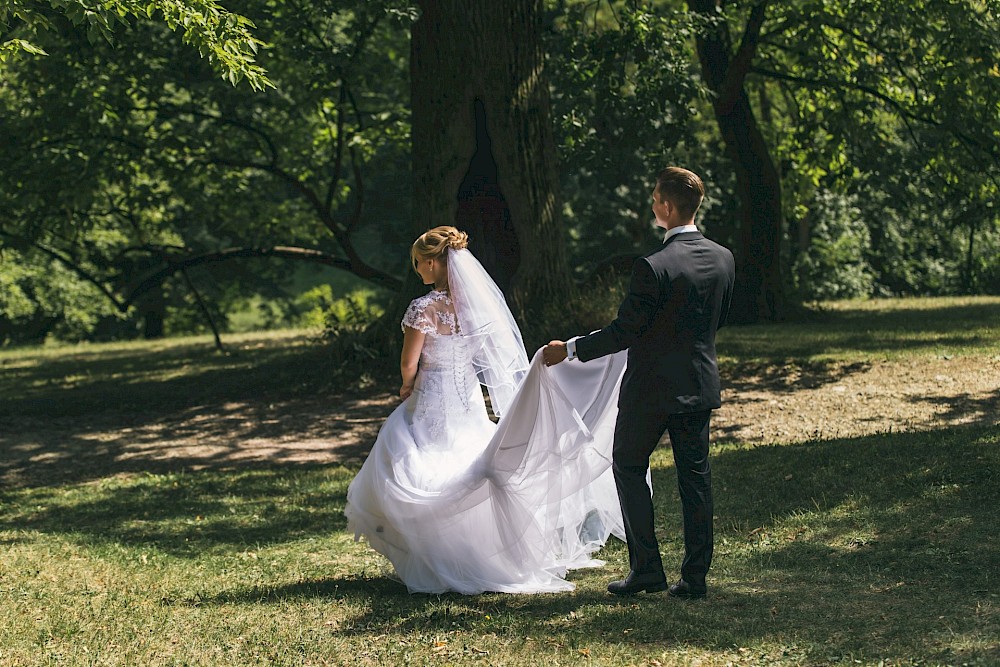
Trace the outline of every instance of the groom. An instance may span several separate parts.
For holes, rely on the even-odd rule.
[[[665,431],[669,434],[677,475],[683,515],[685,555],[681,568],[681,579],[669,587],[669,595],[682,598],[700,598],[706,595],[706,576],[713,554],[713,503],[708,453],[711,410],[722,405],[714,335],[725,320],[733,293],[734,261],[731,251],[705,238],[693,222],[705,194],[701,178],[685,169],[670,166],[659,174],[651,197],[656,226],[667,230],[663,244],[634,263],[628,292],[613,322],[599,331],[565,342],[552,340],[542,352],[547,366],[575,358],[584,362],[628,348],[628,363],[621,384],[613,451],[613,469],[623,515],[630,560],[630,572],[626,579],[608,584],[608,592],[618,595],[663,591],[667,586],[654,529],[652,498],[645,481],[650,456]]]

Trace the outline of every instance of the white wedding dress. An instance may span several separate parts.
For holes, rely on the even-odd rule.
[[[611,470],[611,452],[619,383],[625,364],[624,352],[584,364],[574,361],[547,368],[537,352],[496,426],[489,418],[473,362],[478,338],[463,334],[448,292],[434,291],[411,302],[402,323],[426,334],[413,393],[387,418],[365,463],[349,487],[345,512],[350,530],[390,560],[398,576],[411,592],[476,594],[487,591],[526,593],[572,590],[573,585],[564,579],[568,569],[602,565],[591,557],[612,533],[624,540],[621,514]]]

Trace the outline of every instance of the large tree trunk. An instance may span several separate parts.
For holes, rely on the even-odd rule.
[[[782,227],[781,181],[768,146],[760,130],[744,86],[745,77],[753,58],[767,2],[760,2],[752,11],[739,50],[733,54],[728,26],[725,22],[713,33],[697,39],[698,56],[706,82],[716,94],[713,109],[728,155],[734,166],[741,211],[739,246],[736,250],[738,282],[729,321],[747,323],[763,318],[773,320],[781,318],[784,296],[780,259]],[[689,9],[710,16],[716,16],[716,0],[688,0]]]
[[[414,230],[416,234],[438,225],[453,224],[470,231],[472,249],[506,292],[517,314],[539,311],[558,298],[564,298],[570,284],[564,234],[560,221],[555,150],[543,51],[540,40],[541,0],[420,0],[421,15],[411,30],[411,89],[414,190]]]
[[[147,293],[140,304],[139,311],[143,324],[143,339],[156,339],[164,337],[165,333],[166,305],[164,290],[162,284]]]

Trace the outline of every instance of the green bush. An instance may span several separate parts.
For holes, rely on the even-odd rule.
[[[323,283],[308,290],[295,299],[295,308],[300,313],[297,323],[301,326],[327,330],[356,329],[363,328],[386,313],[384,307],[379,301],[375,290],[363,288],[354,290],[345,296],[338,298],[334,298],[332,286]]]
[[[801,250],[793,265],[794,287],[796,294],[804,301],[828,300],[872,296],[875,284],[873,274],[865,254],[870,245],[870,234],[853,197],[827,192],[818,192],[808,214],[811,223],[808,247]]]

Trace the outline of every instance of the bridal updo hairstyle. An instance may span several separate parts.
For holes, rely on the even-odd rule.
[[[705,193],[703,182],[698,175],[688,170],[678,167],[667,167],[658,174],[656,188],[660,194],[661,199],[667,199],[677,208],[679,213],[685,218],[693,218],[702,203]]]
[[[468,235],[452,226],[439,226],[426,232],[416,239],[411,248],[411,259],[415,271],[418,261],[426,259],[440,259],[447,262],[447,250],[451,248],[457,250],[466,248],[468,244]]]

